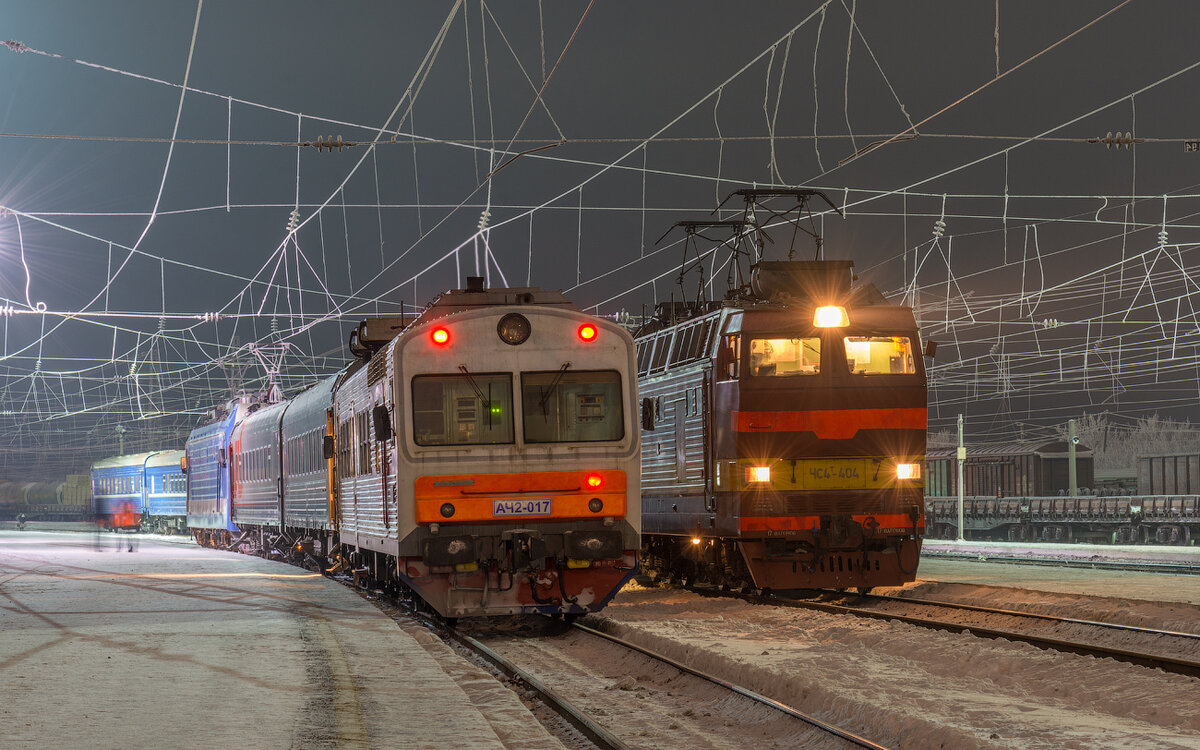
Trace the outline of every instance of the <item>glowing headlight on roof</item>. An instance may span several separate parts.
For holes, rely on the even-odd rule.
[[[816,309],[814,315],[814,326],[819,327],[844,327],[849,325],[848,315],[845,308],[841,306],[823,306]]]

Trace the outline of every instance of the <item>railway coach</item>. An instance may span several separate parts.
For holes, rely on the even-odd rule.
[[[176,449],[143,453],[122,455],[103,459],[92,464],[91,471],[93,514],[98,524],[108,528],[120,528],[153,531],[181,531],[185,525],[186,495],[181,463],[184,452]]]
[[[469,278],[467,288],[441,294],[416,319],[363,321],[350,338],[357,361],[289,401],[240,407],[189,438],[189,518],[209,523],[197,536],[202,542],[269,554],[294,552],[334,569],[351,569],[386,588],[407,589],[446,617],[531,613],[576,615],[602,608],[637,568],[640,522],[635,348],[629,334],[615,324],[584,314],[560,293],[534,289],[485,289],[481,278]],[[193,485],[209,508],[205,514],[192,514]],[[219,500],[227,477],[228,513]]]

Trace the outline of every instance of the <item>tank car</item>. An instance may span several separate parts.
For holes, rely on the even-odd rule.
[[[359,360],[289,401],[269,406],[246,406],[194,434],[188,444],[189,524],[192,520],[192,488],[201,486],[198,470],[218,489],[223,477],[219,450],[228,445],[229,515],[214,513],[201,541],[266,553],[292,554],[372,578],[377,586],[408,590],[446,617],[532,613],[578,614],[601,609],[636,569],[639,538],[639,433],[631,417],[637,406],[634,348],[631,336],[615,324],[584,314],[559,293],[533,289],[485,289],[481,279],[470,278],[467,288],[439,295],[416,319],[365,321],[350,340]]]
[[[926,381],[917,326],[911,308],[890,304],[871,284],[852,289],[852,261],[760,261],[755,267],[749,289],[705,305],[661,307],[655,319],[637,336],[642,413],[642,482],[645,566],[661,575],[753,588],[861,588],[900,584],[914,579],[924,530],[922,469],[925,451]]]

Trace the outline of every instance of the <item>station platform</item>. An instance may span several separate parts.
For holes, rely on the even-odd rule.
[[[1200,566],[1200,547],[1134,546],[1008,542],[951,541],[925,539],[917,575],[919,582],[958,583],[1022,588],[1049,592],[1196,604],[1200,604],[1200,575],[1180,573],[1179,566]],[[1109,564],[1141,564],[1149,570],[1117,570],[1102,566]],[[1030,561],[1049,561],[1058,560],[1070,562],[1070,566],[1032,565]],[[1152,570],[1161,565],[1164,570]]]
[[[331,748],[561,748],[511,691],[459,656],[421,626],[391,619],[358,593],[319,574],[250,556],[198,548],[187,538],[137,535],[137,552],[129,552],[127,535],[0,530],[0,678],[5,686],[0,712],[5,748],[149,748],[182,747]]]

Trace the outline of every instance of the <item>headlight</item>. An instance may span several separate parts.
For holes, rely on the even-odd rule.
[[[844,307],[838,306],[824,306],[816,308],[814,315],[814,327],[845,327],[849,325],[848,315]]]
[[[506,343],[512,345],[520,345],[527,340],[531,332],[531,325],[527,318],[517,313],[510,313],[501,318],[497,327],[498,336]]]
[[[902,480],[911,480],[920,479],[921,475],[921,465],[917,463],[901,463],[896,465],[896,478]]]
[[[769,483],[771,480],[771,470],[769,466],[750,466],[745,468],[745,479],[746,483]]]

